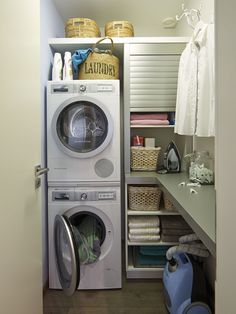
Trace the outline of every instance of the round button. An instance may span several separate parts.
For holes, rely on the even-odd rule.
[[[82,92],[86,91],[86,86],[84,85],[80,85],[79,88],[80,91]]]
[[[80,197],[82,201],[83,200],[86,200],[87,198],[87,194],[86,193],[82,193]]]

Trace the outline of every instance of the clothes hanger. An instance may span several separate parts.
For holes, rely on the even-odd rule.
[[[195,28],[195,23],[196,25],[195,18],[196,16],[197,18],[198,23],[201,19],[201,11],[202,5],[200,5],[200,9],[189,9],[185,8],[185,4],[183,2],[182,4],[182,11],[183,11],[181,15],[176,15],[176,20],[179,21],[185,16],[187,20],[188,25],[193,29]]]

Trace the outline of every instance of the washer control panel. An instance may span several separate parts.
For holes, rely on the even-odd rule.
[[[115,198],[115,192],[98,192],[98,200],[114,200]]]
[[[81,190],[83,191],[76,191],[75,194],[75,201],[84,201],[82,202],[89,201],[101,201],[116,200],[116,192],[114,191],[86,191]]]
[[[52,191],[52,201],[63,202],[67,201],[72,202],[78,202],[99,201],[111,201],[116,200],[116,191],[107,190],[103,191],[101,190],[96,191],[90,190],[88,191],[84,189],[79,190],[81,189],[75,190],[69,189],[62,190],[64,189],[56,189]]]

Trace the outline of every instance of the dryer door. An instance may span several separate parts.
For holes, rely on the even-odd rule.
[[[53,122],[54,136],[59,146],[64,152],[73,157],[84,158],[91,157],[96,155],[105,149],[111,140],[113,132],[113,122],[110,114],[102,104],[92,99],[87,98],[86,100],[75,100],[64,103],[55,114]]]
[[[78,287],[80,280],[80,263],[78,251],[77,249],[72,227],[69,220],[66,216],[57,215],[55,219],[54,228],[54,242],[56,262],[59,280],[64,291],[66,295],[70,296],[75,292]]]

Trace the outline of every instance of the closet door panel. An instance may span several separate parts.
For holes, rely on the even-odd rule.
[[[140,111],[141,107],[145,111],[175,111],[176,97],[178,73],[179,62],[180,56],[183,46],[179,44],[152,44],[148,45],[134,44],[130,46],[129,62],[130,102],[130,111]]]

